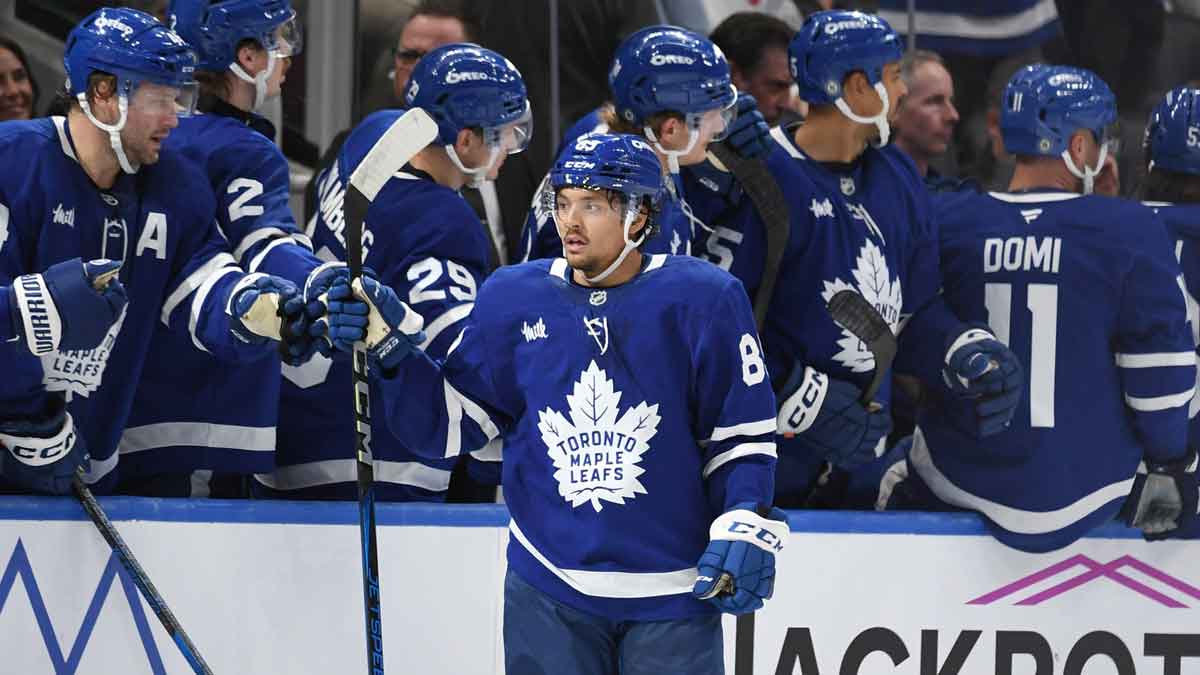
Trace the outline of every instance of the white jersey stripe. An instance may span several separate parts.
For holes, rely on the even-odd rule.
[[[230,449],[255,452],[275,452],[276,429],[272,427],[257,427],[191,422],[165,422],[128,428],[123,432],[119,445],[119,453],[127,454],[176,446],[188,446]]]
[[[715,427],[709,440],[711,442],[721,441],[736,436],[756,436],[775,432],[777,425],[776,419],[772,418],[753,422],[749,422],[726,427]]]
[[[161,320],[164,325],[169,325],[170,316],[177,307],[194,291],[204,284],[208,277],[216,273],[220,268],[231,265],[236,265],[236,260],[228,253],[222,252],[215,255],[185,278],[167,298],[163,305],[161,313]]]
[[[1125,353],[1115,353],[1115,360],[1118,367],[1130,369],[1141,368],[1191,366],[1196,364],[1196,354],[1192,351],[1184,352],[1158,353],[1133,354]]]
[[[357,459],[336,459],[279,467],[273,473],[255,474],[256,481],[269,488],[279,490],[294,490],[340,483],[354,483],[357,479]],[[376,459],[373,463],[375,482],[412,486],[436,492],[442,492],[448,489],[451,471],[428,466],[417,462],[396,462]]]
[[[427,325],[425,331],[426,339],[418,346],[422,351],[426,350],[433,341],[447,328],[467,317],[474,307],[474,303],[463,303],[447,310]]]
[[[702,472],[702,477],[707,478],[716,470],[730,461],[751,455],[760,454],[772,457],[777,457],[775,442],[748,443],[739,444],[726,451],[715,456],[707,463]]]
[[[1194,387],[1185,391],[1173,394],[1155,397],[1136,397],[1126,394],[1124,398],[1127,405],[1135,411],[1144,412],[1150,412],[1170,409],[1187,404],[1191,401],[1194,391]]]

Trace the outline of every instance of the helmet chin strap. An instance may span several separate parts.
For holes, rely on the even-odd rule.
[[[128,97],[124,94],[118,95],[119,118],[116,124],[107,124],[98,120],[91,111],[85,93],[79,93],[77,98],[82,110],[91,123],[101,130],[107,133],[110,144],[118,160],[120,167],[127,174],[136,174],[140,166],[132,164],[124,151],[120,135],[128,119]]]
[[[1102,171],[1108,152],[1108,144],[1105,143],[1101,145],[1098,161],[1095,167],[1090,167],[1085,164],[1082,171],[1074,163],[1070,155],[1069,149],[1064,149],[1061,156],[1069,171],[1075,176],[1082,179],[1083,185],[1082,195],[1087,195],[1092,194],[1094,187],[1094,179]]]
[[[466,167],[457,154],[452,144],[447,144],[444,147],[449,157],[458,170],[469,176],[469,185],[474,188],[478,188],[481,183],[486,179],[487,175],[491,170],[499,156],[501,150],[499,146],[491,146],[488,160],[483,167],[471,168]]]
[[[689,128],[689,138],[687,146],[682,150],[677,151],[673,150],[669,150],[663,147],[653,131],[649,126],[643,126],[643,132],[646,138],[651,141],[654,148],[659,152],[666,156],[668,161],[668,169],[671,174],[679,174],[680,170],[679,157],[688,153],[693,149],[698,141],[699,135],[699,129]]]
[[[874,84],[874,89],[880,98],[882,105],[881,112],[874,116],[861,116],[853,112],[842,96],[836,99],[834,103],[838,110],[845,116],[855,122],[863,124],[873,124],[878,128],[879,139],[875,147],[881,147],[886,145],[890,137],[890,126],[887,119],[890,107],[887,91],[882,82]]]
[[[273,50],[268,50],[268,63],[266,68],[253,77],[248,74],[236,61],[230,64],[229,69],[237,77],[243,81],[255,85],[255,96],[253,108],[257,110],[267,99],[268,81],[275,69],[278,58],[277,53]]]

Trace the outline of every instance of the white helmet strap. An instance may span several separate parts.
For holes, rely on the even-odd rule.
[[[85,93],[81,92],[76,96],[82,110],[91,123],[101,130],[107,133],[110,144],[118,160],[121,169],[128,174],[135,174],[141,166],[132,164],[124,151],[120,135],[127,122],[128,116],[128,97],[123,93],[118,95],[119,118],[116,124],[107,124],[100,121],[95,117],[91,110]]]
[[[838,110],[849,119],[860,124],[873,124],[877,127],[879,135],[877,147],[881,147],[887,144],[890,136],[890,126],[888,122],[888,117],[890,106],[887,91],[882,82],[878,82],[873,86],[880,99],[882,104],[880,112],[873,116],[862,116],[853,112],[843,97],[837,98],[834,103]]]
[[[446,144],[444,148],[447,154],[457,169],[469,177],[468,183],[471,187],[476,188],[486,179],[500,154],[501,148],[497,145],[489,146],[489,157],[487,162],[483,166],[475,168],[467,168],[457,153],[453,144]]]
[[[1087,195],[1093,193],[1095,177],[1102,171],[1108,152],[1108,143],[1102,143],[1100,147],[1100,151],[1097,163],[1094,168],[1085,164],[1082,170],[1076,166],[1071,157],[1069,149],[1064,149],[1061,156],[1069,171],[1075,176],[1082,179],[1083,185],[1082,195]]]
[[[267,67],[252,77],[235,61],[229,65],[229,69],[237,77],[243,81],[255,85],[255,96],[253,108],[257,110],[266,100],[268,91],[268,81],[276,67],[278,56],[276,50],[268,50],[268,60]]]
[[[643,131],[644,135],[652,144],[655,149],[667,157],[668,163],[668,169],[671,174],[676,175],[680,173],[679,157],[687,154],[694,148],[699,138],[699,130],[688,125],[688,142],[686,146],[683,150],[669,150],[663,147],[653,131],[649,126],[644,126]]]

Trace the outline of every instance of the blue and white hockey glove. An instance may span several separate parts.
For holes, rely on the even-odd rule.
[[[44,273],[18,276],[5,291],[11,323],[11,335],[22,342],[36,357],[59,350],[87,350],[99,345],[112,325],[121,315],[127,303],[126,292],[116,275],[121,265],[118,261],[96,260],[84,263],[78,257],[50,266]]]
[[[876,404],[867,409],[859,400],[862,394],[858,387],[848,382],[834,379],[815,369],[797,365],[779,397],[783,401],[777,419],[777,432],[787,437],[800,436],[805,443],[817,448],[825,459],[842,469],[851,470],[874,460],[883,453],[886,438],[892,427],[891,415],[886,406]]]
[[[227,314],[231,317],[231,330],[238,339],[250,344],[261,344],[269,340],[281,340],[284,322],[294,323],[304,311],[304,305],[298,288],[285,278],[254,272],[245,276],[235,285],[230,294],[226,309]]]
[[[317,333],[323,337],[318,345],[322,355],[331,356],[333,350],[347,352],[352,350],[354,342],[360,340],[368,309],[364,302],[354,297],[350,289],[349,267],[343,262],[328,262],[313,270],[306,281],[304,292],[306,304],[318,324]],[[354,328],[355,320],[347,320],[343,317],[337,321],[332,320],[331,313],[338,313],[358,317],[363,320],[360,326]],[[363,267],[364,275],[376,278],[375,272],[369,268]]]
[[[775,577],[775,557],[782,549],[789,530],[786,514],[778,508],[758,508],[752,503],[742,503],[715,519],[710,528],[710,542],[698,563],[698,576],[692,592],[697,599],[708,600],[723,612],[739,614],[756,611],[772,596]]]
[[[1121,517],[1129,526],[1141,529],[1146,540],[1152,541],[1170,538],[1175,531],[1187,529],[1197,518],[1198,500],[1200,496],[1200,484],[1197,480],[1197,454],[1193,449],[1185,459],[1166,463],[1153,463],[1147,460],[1145,464],[1145,473],[1139,472],[1135,479],[1134,486],[1122,509]]]
[[[950,391],[958,397],[974,399],[975,430],[980,438],[998,433],[1007,428],[1020,402],[1024,383],[1023,370],[1018,357],[992,334],[988,328],[980,324],[970,324],[968,328],[948,342],[943,370],[943,378]]]
[[[368,354],[372,361],[385,372],[394,370],[402,360],[419,347],[425,340],[423,329],[423,317],[400,300],[391,288],[370,276],[365,275],[353,282],[354,294],[366,304],[368,311],[365,316],[357,316],[348,312],[334,314],[331,300],[330,330],[348,334],[350,330],[356,330],[365,344]],[[340,295],[339,287],[335,287],[330,294],[331,299],[337,291]]]
[[[83,437],[77,433],[71,416],[60,402],[56,411],[48,419],[40,421],[16,420],[0,423],[0,473],[9,482],[38,493],[61,495],[69,493],[76,468],[89,466],[89,457]]]
[[[758,108],[756,99],[751,94],[739,92],[736,104],[736,116],[726,134],[726,143],[743,158],[751,159],[765,157],[771,149],[770,129]]]

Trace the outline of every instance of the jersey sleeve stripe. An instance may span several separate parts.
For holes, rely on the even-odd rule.
[[[468,316],[474,307],[474,303],[464,303],[451,308],[443,313],[427,325],[425,329],[426,340],[419,345],[420,350],[426,350],[444,330]]]
[[[233,252],[236,259],[240,261],[248,250],[263,240],[273,238],[286,237],[288,233],[279,228],[271,227],[268,227],[255,230],[243,238]]]
[[[1132,409],[1140,412],[1149,412],[1165,410],[1189,404],[1194,394],[1194,387],[1185,391],[1173,394],[1155,397],[1136,397],[1125,394],[1125,403]]]
[[[191,304],[188,328],[193,344],[204,353],[209,351],[198,338],[196,331],[200,317],[204,310],[204,304],[213,286],[225,275],[241,273],[241,269],[234,267],[224,267],[209,276],[195,293]]]
[[[503,439],[498,436],[489,441],[484,447],[469,453],[472,458],[484,462],[501,462],[503,458]]]
[[[192,422],[166,422],[128,428],[122,434],[119,445],[119,452],[126,454],[177,446],[208,447],[274,453],[276,443],[276,431],[274,427],[258,427]]]
[[[279,490],[295,490],[341,483],[354,483],[357,479],[356,459],[335,459],[279,467],[272,473],[254,475],[257,481],[268,488]],[[448,489],[451,472],[416,462],[396,462],[377,459],[373,461],[376,482],[411,486],[435,492],[443,492]]]
[[[734,460],[751,455],[760,454],[775,458],[777,455],[774,441],[768,442],[744,443],[735,446],[715,456],[707,463],[702,472],[702,478],[706,478],[723,465]]]
[[[290,237],[285,236],[274,239],[257,254],[251,260],[246,268],[247,272],[256,272],[264,260],[271,250],[278,246],[288,244],[294,245],[297,243]]]
[[[205,283],[209,276],[215,274],[220,268],[230,265],[235,265],[236,261],[230,254],[222,252],[215,255],[185,278],[168,297],[162,306],[161,318],[163,325],[169,325],[170,316],[177,307],[193,292]]]
[[[777,424],[776,419],[772,418],[753,422],[749,422],[726,427],[715,427],[709,440],[711,442],[721,441],[736,436],[756,436],[775,432]]]
[[[1117,367],[1131,369],[1142,368],[1190,366],[1195,365],[1197,358],[1195,351],[1180,352],[1152,353],[1140,354],[1116,353],[1115,358]]]

